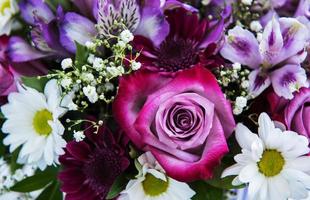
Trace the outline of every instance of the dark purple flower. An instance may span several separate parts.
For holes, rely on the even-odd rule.
[[[128,167],[129,163],[128,159],[124,156],[125,152],[117,138],[107,128],[100,128],[99,132],[96,134],[91,130],[86,133],[86,139],[81,142],[77,142],[73,141],[68,143],[66,149],[66,153],[60,157],[60,163],[64,166],[64,170],[60,172],[58,177],[62,183],[61,190],[66,193],[65,200],[79,200],[83,199],[92,200],[104,200],[116,178]]]
[[[199,63],[206,65],[213,65],[217,63],[215,59],[206,59],[214,56],[217,46],[215,43],[219,42],[222,36],[224,25],[223,21],[220,21],[215,25],[211,27],[209,22],[205,20],[199,21],[198,15],[183,8],[177,8],[175,9],[166,11],[167,20],[170,26],[170,31],[168,36],[159,44],[153,43],[145,37],[137,36],[134,41],[134,46],[137,51],[141,51],[140,57],[138,58],[146,67],[156,71],[166,71],[170,72],[179,70],[189,68]]]

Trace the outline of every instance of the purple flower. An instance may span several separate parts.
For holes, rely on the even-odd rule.
[[[122,19],[127,28],[136,35],[142,35],[152,40],[154,43],[159,44],[167,35],[169,31],[169,26],[165,18],[163,12],[163,8],[166,3],[159,0],[148,0],[144,1],[136,0],[118,0],[114,1],[110,0],[99,0],[98,5],[98,21],[99,33],[100,35],[107,36],[111,30],[109,30],[114,21]]]
[[[308,88],[303,88],[297,93],[295,95],[294,99],[288,103],[285,109],[284,115],[285,121],[287,128],[307,137],[308,138],[310,138],[310,125],[309,121],[310,117],[310,89]]]
[[[129,163],[128,159],[124,156],[124,152],[121,141],[117,140],[116,134],[112,134],[108,129],[100,128],[99,132],[95,134],[93,129],[88,129],[84,141],[78,142],[73,141],[68,143],[66,149],[66,153],[60,157],[60,162],[65,168],[59,173],[58,177],[62,183],[61,190],[66,193],[65,200],[78,200],[82,199],[93,200],[105,199],[105,198],[116,178],[128,167]]]
[[[199,63],[206,65],[218,66],[220,61],[214,56],[217,51],[217,45],[222,37],[224,26],[223,20],[218,22],[214,26],[210,25],[210,22],[206,20],[199,20],[198,14],[189,11],[183,8],[174,8],[176,9],[165,11],[170,28],[169,34],[161,43],[157,44],[144,37],[136,36],[133,44],[135,49],[142,52],[138,59],[143,63],[145,67],[155,71],[174,72],[180,70],[189,68]]]
[[[119,91],[113,105],[113,109],[115,118],[121,127],[135,145],[139,148],[152,153],[169,176],[180,181],[192,181],[202,179],[208,179],[212,177],[213,170],[219,163],[221,159],[228,151],[226,140],[232,133],[235,126],[230,104],[225,98],[215,78],[210,71],[200,66],[196,66],[190,69],[177,72],[173,78],[162,74],[143,69],[127,77],[123,77],[120,81]]]
[[[254,35],[250,32],[238,26],[228,32],[225,43],[220,52],[223,57],[233,62],[237,62],[247,66],[253,70],[249,76],[251,93],[255,96],[259,95],[263,91],[272,84],[272,86],[277,95],[284,97],[288,99],[293,99],[293,94],[292,93],[302,87],[308,87],[307,77],[305,71],[300,65],[300,64],[305,58],[307,54],[304,49],[307,44],[309,37],[309,32],[306,26],[301,23],[296,19],[292,18],[282,18],[278,19],[274,18],[267,25],[264,30],[262,39],[259,43]]]

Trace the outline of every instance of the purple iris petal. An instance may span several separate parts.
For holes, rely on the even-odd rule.
[[[60,26],[60,40],[63,46],[69,51],[73,53],[74,53],[76,49],[75,42],[77,42],[83,45],[85,45],[86,42],[90,41],[97,35],[97,31],[93,22],[86,18],[82,16],[72,12],[69,12],[65,14]]]
[[[20,11],[21,9],[21,14],[23,19],[30,24],[35,25],[35,16],[47,23],[51,21],[55,17],[53,13],[46,3],[44,3],[43,0],[23,0],[19,3]]]

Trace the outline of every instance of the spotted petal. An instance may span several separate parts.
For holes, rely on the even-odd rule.
[[[260,69],[259,69],[252,71],[249,76],[250,87],[250,91],[251,95],[256,96],[257,96],[262,93],[265,89],[269,87],[271,83],[270,78],[265,74],[261,73]]]
[[[293,92],[294,92],[300,89],[299,88],[303,87],[307,87],[310,85],[307,81],[307,76],[305,70],[299,65],[295,65],[289,64],[275,71],[271,74],[271,79],[274,90],[278,96],[283,97],[287,99],[291,99],[295,96],[293,96]]]
[[[258,43],[254,35],[249,31],[244,29],[239,26],[237,26],[231,30],[229,30],[228,35],[226,38],[226,41],[223,47],[220,52],[223,57],[231,61],[232,62],[237,62],[250,67],[254,69],[259,67],[261,60]]]

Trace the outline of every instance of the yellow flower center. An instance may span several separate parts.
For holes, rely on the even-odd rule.
[[[145,178],[145,179],[142,183],[143,188],[145,193],[150,196],[157,196],[167,191],[169,184],[168,179],[167,182],[157,178],[151,174],[148,173]]]
[[[37,111],[33,119],[33,126],[35,130],[38,134],[43,136],[47,136],[52,132],[52,128],[51,127],[47,122],[53,119],[52,113],[47,110],[48,109],[42,109],[44,110]]]
[[[258,165],[259,171],[267,177],[272,177],[278,175],[282,170],[285,163],[285,161],[281,153],[276,150],[265,150],[263,153],[261,160],[258,163]]]
[[[3,14],[5,13],[3,12],[7,9],[10,9],[11,5],[11,4],[10,0],[0,0],[0,13]]]

